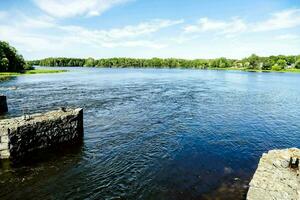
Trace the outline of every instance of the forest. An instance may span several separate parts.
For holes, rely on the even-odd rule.
[[[99,59],[89,58],[85,59],[75,58],[66,58],[62,57],[54,58],[47,58],[39,60],[29,61],[29,64],[33,65],[44,66],[61,66],[66,67],[71,66],[94,67],[120,68],[124,67],[147,68],[184,68],[205,69],[209,69],[218,68],[222,69],[231,68],[251,70],[266,70],[279,71],[287,69],[300,69],[300,55],[294,56],[286,56],[282,55],[265,57],[261,57],[254,54],[246,58],[238,60],[238,59],[217,58],[215,59],[198,59],[190,60],[186,59],[168,58],[165,59],[161,58],[141,59],[139,58],[115,58]]]

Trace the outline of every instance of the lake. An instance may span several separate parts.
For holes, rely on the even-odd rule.
[[[9,113],[4,118],[19,116],[23,113],[35,113],[49,111],[62,106],[79,107],[84,108],[84,123],[85,133],[83,145],[45,154],[42,158],[33,158],[37,161],[27,163],[22,166],[11,167],[8,162],[2,162],[0,169],[0,199],[133,199],[171,199],[245,199],[248,184],[256,168],[261,154],[272,149],[281,148],[300,147],[300,74],[284,73],[257,73],[233,71],[162,69],[136,69],[68,68],[70,72],[54,74],[44,74],[20,76],[4,82],[0,82],[0,92],[8,96]]]

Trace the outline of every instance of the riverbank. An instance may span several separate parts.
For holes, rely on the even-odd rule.
[[[223,68],[218,68],[210,67],[206,68],[188,67],[175,67],[177,68],[169,67],[153,67],[153,69],[182,69],[201,70],[222,70],[235,71],[254,72],[267,72],[286,73],[300,73],[300,69],[294,69],[296,68],[277,70],[266,70],[250,69],[233,67]],[[128,68],[145,69],[149,69],[149,67],[136,67],[132,66],[124,67],[113,67],[95,66],[88,66],[88,68]],[[63,67],[63,66],[56,66],[56,68],[58,68]],[[56,71],[67,71],[65,70],[53,70]],[[49,69],[40,69],[46,71]],[[83,67],[81,66],[72,66],[75,67]],[[64,66],[65,69],[66,68],[70,66],[68,66]],[[1,76],[1,72],[0,74]]]
[[[6,80],[13,77],[23,75],[40,74],[57,73],[67,72],[69,70],[62,70],[46,69],[36,69],[32,70],[28,70],[24,72],[0,72],[0,81]]]
[[[300,73],[300,69],[291,69],[275,70],[261,70],[249,69],[241,68],[237,68],[231,67],[233,68],[208,68],[206,69],[213,70],[221,70],[238,71],[255,72],[269,72],[286,73]]]

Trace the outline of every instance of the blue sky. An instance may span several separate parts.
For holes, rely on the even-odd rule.
[[[254,53],[262,56],[284,54],[300,54],[300,0],[294,0],[150,0],[4,0],[0,0],[0,39],[10,42],[27,59],[62,56],[71,57],[92,57],[96,58],[119,57],[142,57],[146,58],[157,57],[202,58],[214,58],[219,57],[242,58]]]

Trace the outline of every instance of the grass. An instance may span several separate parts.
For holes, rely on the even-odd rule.
[[[289,72],[296,73],[300,73],[300,69],[286,69],[281,71],[285,72]]]
[[[13,77],[21,75],[39,74],[56,73],[66,72],[68,70],[62,70],[46,69],[36,69],[32,70],[26,70],[26,71],[21,73],[17,72],[0,72],[0,81],[7,80]]]
[[[251,69],[239,68],[235,68],[231,67],[229,68],[208,68],[206,69],[215,70],[233,70],[240,71],[255,72],[279,72],[283,73],[287,72],[292,73],[300,73],[300,69],[294,69],[296,68],[289,69],[285,69],[277,71],[278,70],[261,70]]]
[[[32,70],[24,71],[26,72],[22,74],[36,74],[51,73],[59,73],[68,71],[66,70],[62,70],[46,69],[36,69]]]

